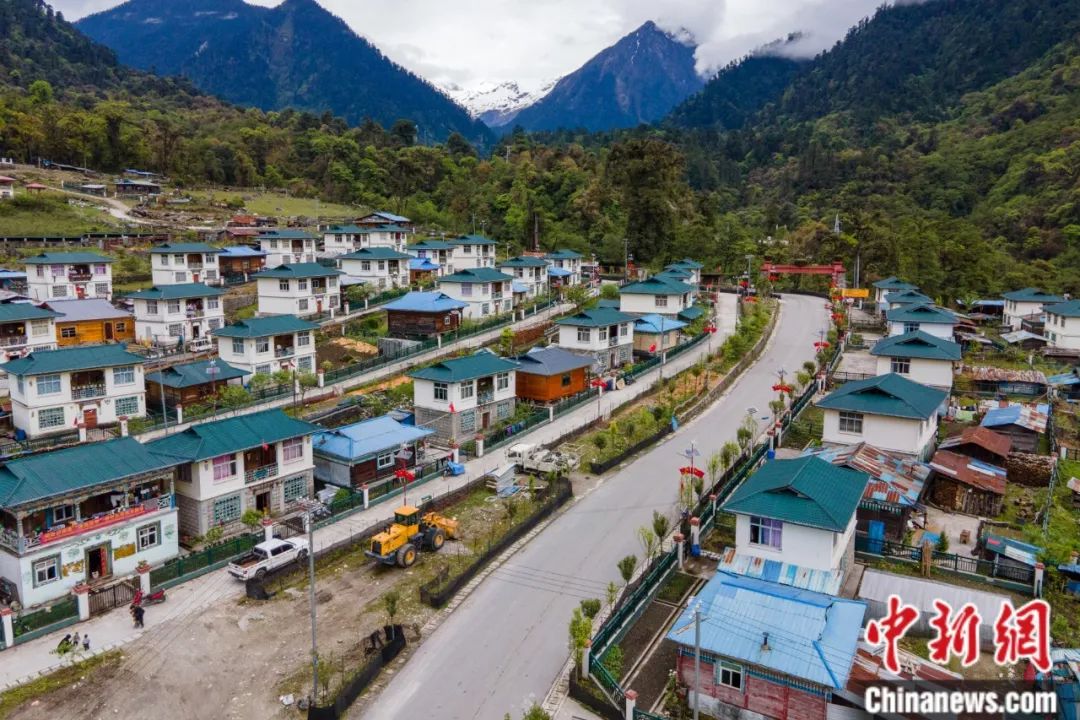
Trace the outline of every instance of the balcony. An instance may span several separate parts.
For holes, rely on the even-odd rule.
[[[486,391],[482,391],[477,393],[477,403],[481,405],[490,403],[494,401],[494,390],[488,390]]]
[[[245,484],[250,484],[262,481],[274,477],[279,473],[278,464],[274,463],[246,471],[244,476]]]
[[[75,272],[73,271],[68,273],[68,280],[72,282],[87,282],[92,280],[93,275],[89,271],[85,272]]]
[[[279,347],[275,348],[274,353],[275,358],[285,358],[293,356],[295,353],[295,349],[291,346],[286,347]]]
[[[200,319],[204,318],[206,314],[204,310],[198,309],[189,309],[185,311],[185,315],[187,319]]]
[[[106,395],[106,388],[104,384],[97,384],[93,385],[72,386],[72,398],[75,400],[82,400],[103,397]]]
[[[503,299],[504,295],[502,292],[493,292],[492,295],[492,300],[494,301],[498,301]]]
[[[17,552],[23,551],[64,540],[89,532],[97,532],[104,528],[163,510],[168,510],[173,507],[172,496],[165,494],[125,507],[120,507],[108,512],[99,513],[89,518],[53,526],[48,530],[27,535],[23,538],[21,547],[17,533],[7,528],[0,530],[0,545]]]
[[[23,346],[28,343],[28,337],[25,335],[5,335],[0,337],[0,347],[8,347]]]
[[[608,347],[616,347],[619,343],[619,337],[616,334],[608,338]]]

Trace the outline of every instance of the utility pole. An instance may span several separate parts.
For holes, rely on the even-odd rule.
[[[169,424],[168,421],[168,413],[165,398],[164,383],[162,377],[162,382],[159,383],[160,397],[163,416],[165,429],[165,435],[168,435]],[[163,375],[163,371],[160,371]]]
[[[628,242],[628,238],[624,238],[624,282],[629,282],[629,257]]]

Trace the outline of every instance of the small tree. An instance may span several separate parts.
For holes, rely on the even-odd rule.
[[[619,588],[614,581],[609,581],[606,590],[606,600],[609,607],[613,607],[618,596]]]
[[[670,521],[668,517],[658,511],[654,510],[652,518],[652,531],[661,543],[668,533],[670,528]]]
[[[372,294],[372,288],[366,284],[352,285],[346,290],[346,297],[351,305],[363,305],[364,301]]]
[[[320,368],[323,373],[329,373],[333,368],[333,363],[329,360],[325,360],[320,364]]]
[[[564,300],[572,304],[576,307],[581,307],[589,298],[589,291],[585,286],[575,285],[566,288],[564,292]]]
[[[569,636],[570,646],[575,663],[579,669],[579,674],[582,670],[582,651],[589,640],[591,635],[592,627],[591,621],[584,615],[580,607],[575,607],[569,625]]]
[[[942,531],[939,536],[935,544],[935,551],[943,553],[947,553],[950,546],[948,537],[945,531]]]
[[[514,331],[508,327],[503,329],[500,335],[499,346],[500,354],[504,356],[508,356],[512,354],[514,347]]]
[[[513,525],[519,509],[519,505],[518,501],[512,498],[507,498],[505,506],[508,520],[511,526]]]
[[[648,565],[658,550],[658,540],[656,535],[650,527],[643,526],[638,529],[638,536],[643,549],[646,565]]]
[[[219,391],[217,399],[220,406],[226,410],[233,410],[245,406],[251,402],[252,398],[250,393],[240,386],[229,385],[224,387]]]
[[[802,364],[803,369],[806,373],[812,377],[816,374],[818,367],[816,363],[811,360],[807,360]]]
[[[273,380],[269,374],[263,373],[257,373],[253,375],[248,384],[251,392],[256,394],[270,386],[273,382]]]
[[[293,376],[293,372],[283,369],[274,372],[271,376],[274,384],[280,387],[288,385],[292,382]]]
[[[257,529],[260,525],[264,515],[259,511],[253,508],[249,508],[248,510],[245,510],[241,517],[241,522],[250,529],[253,530]]]
[[[584,615],[591,621],[596,617],[601,607],[601,603],[599,599],[585,599],[580,602],[580,606]]]
[[[634,555],[627,555],[618,562],[617,566],[624,584],[628,584],[632,578],[636,569],[638,558]]]
[[[723,466],[726,469],[732,466],[740,453],[740,447],[736,442],[728,441],[720,448],[720,454]]]
[[[613,300],[619,299],[619,291],[618,286],[612,283],[606,283],[600,286],[600,296],[602,299]]]
[[[297,380],[299,387],[300,404],[303,405],[305,394],[312,389],[318,387],[318,377],[313,373],[302,373],[298,375]]]
[[[718,477],[720,473],[726,466],[721,450],[710,455],[707,461],[707,469],[710,481],[710,486],[715,486]]]
[[[534,704],[523,715],[522,720],[551,720],[551,716],[538,704]]]
[[[617,679],[622,677],[623,665],[624,661],[623,652],[619,645],[612,645],[604,654],[601,659],[601,663],[610,676]]]
[[[383,609],[387,616],[388,622],[392,629],[392,635],[395,631],[393,628],[399,609],[400,594],[395,590],[391,590],[382,595],[382,601]]]

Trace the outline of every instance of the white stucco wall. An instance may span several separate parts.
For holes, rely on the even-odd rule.
[[[1047,312],[1047,321],[1044,334],[1049,338],[1051,347],[1071,349],[1080,349],[1080,318],[1058,316]]]
[[[934,360],[919,358],[909,358],[910,372],[904,376],[918,383],[951,390],[953,378],[953,365],[951,361]],[[878,356],[876,372],[878,376],[892,373],[892,362],[893,358]]]
[[[954,325],[941,323],[920,323],[916,329],[925,332],[930,335],[952,341],[954,336]],[[898,336],[910,331],[905,328],[905,322],[894,322],[890,321],[888,324],[889,328],[889,336]]]
[[[656,305],[658,296],[646,294],[628,294],[620,294],[620,308],[622,312],[642,314],[655,313],[666,315],[676,315],[690,305],[690,293],[662,296],[667,298],[666,306],[660,306]]]
[[[436,400],[434,396],[435,382],[428,380],[418,378],[414,380],[414,405],[443,412],[449,412],[449,405],[453,402],[455,413],[476,408],[479,404],[479,397],[475,389],[476,380],[474,380],[474,392],[471,398],[462,398],[460,384],[456,382],[448,383],[448,393],[447,400]],[[516,393],[516,372],[512,370],[509,373],[509,386],[503,390],[498,389],[495,376],[491,376],[494,390],[494,397],[491,403],[515,397]]]
[[[932,441],[937,431],[938,419],[936,413],[927,421],[868,414],[863,415],[863,432],[858,434],[839,431],[839,410],[824,409],[823,443],[849,445],[865,442],[880,448],[923,457],[932,447]]]
[[[851,519],[844,533],[838,533],[827,530],[785,522],[782,531],[781,549],[776,549],[770,546],[756,545],[750,542],[750,515],[738,514],[736,518],[736,550],[738,554],[797,565],[804,568],[828,571],[840,570],[844,553],[855,530],[855,514]]]

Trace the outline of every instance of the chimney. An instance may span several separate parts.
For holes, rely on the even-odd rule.
[[[1009,407],[1009,401],[1006,395],[1003,394],[998,396],[998,408],[1005,408]]]
[[[769,641],[769,633],[764,631],[763,635],[763,639],[761,649],[762,651],[766,651],[770,650],[769,644],[768,639]]]

